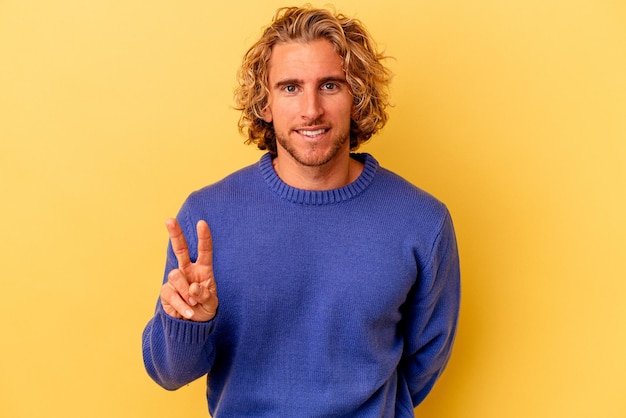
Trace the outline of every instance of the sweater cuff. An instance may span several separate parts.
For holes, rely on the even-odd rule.
[[[198,322],[180,319],[175,318],[169,315],[159,305],[159,310],[158,314],[161,315],[164,332],[167,337],[179,343],[192,344],[204,344],[210,336],[213,331],[215,323],[215,318],[209,321],[203,322]]]

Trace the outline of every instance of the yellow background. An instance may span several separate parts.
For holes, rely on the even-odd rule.
[[[464,295],[457,343],[448,369],[415,416],[432,418],[626,417],[626,283],[624,250],[626,238],[626,3],[622,0],[428,0],[403,1],[342,0],[335,3],[339,10],[362,19],[380,44],[394,58],[391,123],[362,150],[372,152],[382,163],[445,201],[453,214],[460,244]],[[163,221],[176,213],[186,194],[260,158],[260,152],[243,144],[236,128],[237,112],[231,109],[234,75],[242,55],[282,1],[0,0],[0,167],[1,271],[0,417],[206,417],[203,380],[172,393],[160,389],[144,373],[141,356],[141,331],[152,313],[160,285],[167,236]]]

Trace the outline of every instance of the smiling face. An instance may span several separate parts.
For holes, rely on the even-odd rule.
[[[269,94],[268,105],[264,112],[264,120],[273,125],[277,141],[277,159],[288,159],[298,165],[308,167],[319,167],[331,165],[337,161],[349,158],[350,144],[350,127],[353,99],[343,70],[342,60],[328,40],[321,39],[304,43],[298,42],[280,43],[274,46],[269,63]]]

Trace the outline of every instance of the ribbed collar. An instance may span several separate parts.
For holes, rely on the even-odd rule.
[[[258,166],[263,177],[270,189],[284,199],[294,203],[309,205],[322,205],[338,203],[350,199],[364,191],[371,183],[375,175],[379,165],[375,158],[366,153],[361,153],[351,154],[351,157],[363,163],[364,167],[362,172],[358,178],[353,182],[345,186],[340,188],[322,191],[314,191],[295,188],[284,183],[275,172],[272,162],[272,154],[266,153],[260,159]]]

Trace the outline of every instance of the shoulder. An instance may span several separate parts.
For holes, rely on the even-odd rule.
[[[218,181],[203,187],[190,193],[186,200],[185,204],[190,205],[194,205],[204,203],[208,201],[212,201],[217,202],[223,199],[232,199],[234,196],[242,194],[243,191],[249,190],[254,187],[255,181],[259,180],[258,164],[253,164],[242,168],[230,174]]]
[[[450,213],[446,205],[436,196],[412,183],[403,177],[384,167],[377,165],[374,178],[370,186],[363,194],[363,200],[360,205],[364,207],[363,210],[380,217],[387,226],[400,236],[407,235],[412,236],[421,242],[420,247],[428,249],[441,233],[452,228]],[[367,155],[368,159],[373,157]]]
[[[376,164],[376,174],[372,183],[372,192],[375,197],[397,207],[401,210],[405,210],[422,216],[427,212],[443,217],[447,216],[448,210],[445,204],[435,196],[429,192],[412,183],[403,177],[386,168]],[[374,157],[367,155],[365,158],[369,159]]]

